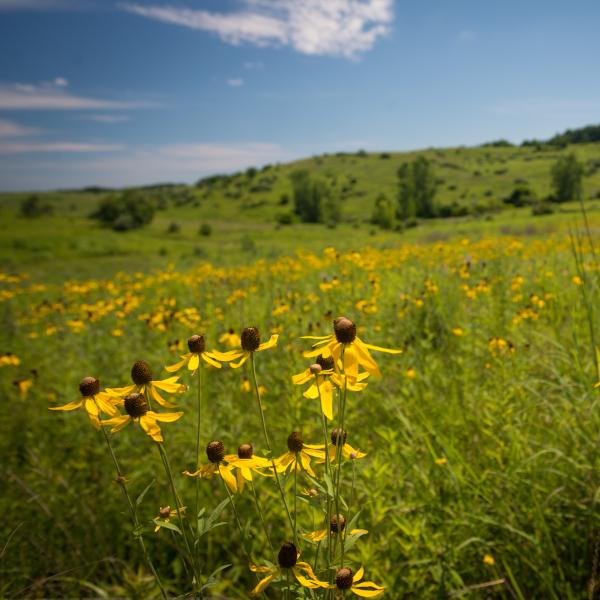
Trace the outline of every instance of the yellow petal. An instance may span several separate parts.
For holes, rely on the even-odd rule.
[[[248,360],[250,353],[245,351],[241,358],[238,362],[231,362],[229,363],[232,368],[239,368]]]
[[[159,413],[152,411],[148,411],[147,415],[151,416],[153,420],[157,421],[166,422],[173,422],[179,419],[185,413],[181,412],[163,413]]]
[[[189,371],[196,371],[199,365],[199,362],[200,358],[198,354],[193,354],[190,359],[187,366]]]
[[[73,401],[61,406],[49,407],[49,410],[54,410],[67,411],[74,410],[81,407],[83,403],[83,399],[78,399],[80,400]]]
[[[202,359],[210,365],[216,368],[221,368],[222,365],[213,357],[212,353],[206,352],[205,352],[201,354]]]
[[[329,381],[325,381],[320,385],[321,401],[321,408],[323,413],[329,420],[333,420],[333,392],[331,384]]]
[[[114,405],[109,402],[106,398],[109,398],[104,395],[99,394],[95,396],[96,402],[101,410],[105,413],[114,416],[119,415],[118,411]]]
[[[179,378],[178,376],[174,376],[164,380],[154,381],[150,382],[152,387],[156,386],[158,388],[168,393],[179,393],[183,392],[187,390],[187,386],[183,384],[177,382]]]
[[[188,359],[184,358],[179,362],[169,366],[166,366],[165,369],[168,372],[175,372],[182,368],[186,363]]]
[[[132,385],[118,388],[107,388],[105,391],[108,395],[116,397],[124,397],[133,392],[135,392],[138,390],[138,386],[135,384]]]
[[[261,344],[259,346],[256,351],[258,352],[261,351],[269,349],[275,347],[277,344],[278,339],[279,335],[277,334],[273,334],[268,341]]]
[[[259,582],[251,592],[250,591],[251,596],[255,596],[261,593],[269,584],[273,579],[274,575],[271,574],[260,581]]]
[[[101,421],[102,426],[112,426],[111,432],[115,432],[120,430],[133,420],[129,415],[120,415],[120,416]]]
[[[154,385],[148,385],[150,393],[154,400],[155,400],[162,406],[166,408],[172,408],[176,406],[176,405],[164,399],[158,392]]]
[[[221,476],[225,482],[227,486],[233,493],[237,493],[237,485],[235,477],[232,474],[230,469],[220,464],[218,468]]]
[[[96,403],[93,399],[88,397],[89,398],[85,398],[85,408],[89,415],[98,416],[100,411]]]
[[[327,533],[327,530],[318,530],[307,534],[303,534],[302,537],[314,543],[316,543],[322,540],[326,537]]]
[[[308,367],[306,370],[301,373],[292,376],[292,382],[297,385],[301,385],[305,383],[310,380],[313,376],[313,375]]]
[[[364,566],[361,566],[355,574],[354,573],[353,579],[353,583],[357,583],[358,582],[363,578],[364,574]]]

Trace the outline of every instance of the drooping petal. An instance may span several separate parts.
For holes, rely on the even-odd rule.
[[[81,407],[84,401],[84,399],[82,398],[75,401],[70,402],[64,405],[52,407],[49,407],[49,411],[50,410],[71,411]]]
[[[169,366],[166,366],[165,369],[168,372],[175,372],[182,368],[188,361],[189,357],[189,355],[185,355],[187,356],[181,356],[182,360],[177,363],[174,364]]]
[[[354,575],[353,578],[353,583],[357,583],[358,582],[363,578],[364,574],[364,566],[361,566]]]
[[[314,399],[318,398],[319,394],[319,391],[316,383],[313,383],[303,394],[304,397],[310,399]]]
[[[98,416],[100,412],[98,406],[94,400],[94,399],[90,397],[86,397],[84,400],[85,408],[89,415],[93,415],[97,417]]]
[[[311,532],[307,534],[303,534],[302,537],[314,543],[316,543],[322,540],[326,537],[327,533],[327,530],[323,529],[324,530],[319,530]]]
[[[129,415],[122,415],[101,421],[102,426],[112,426],[111,432],[116,432],[120,430],[133,420]]]
[[[275,575],[271,574],[261,580],[250,593],[252,595],[250,596],[255,596],[261,593],[270,583],[273,579]]]
[[[190,359],[187,366],[188,370],[192,371],[196,371],[199,365],[199,362],[200,358],[198,354],[193,354]]]
[[[316,475],[310,464],[310,457],[308,453],[304,450],[303,449],[300,453],[300,457],[302,466],[307,472],[307,473],[313,477],[317,476]]]
[[[365,457],[366,453],[360,451],[355,449],[348,443],[344,443],[343,448],[342,446],[343,456],[347,459],[359,459]]]
[[[155,381],[153,380],[150,384],[168,393],[179,393],[187,391],[187,386],[178,382],[179,376],[174,376],[163,380]]]
[[[325,379],[320,386],[321,404],[321,409],[323,413],[329,420],[333,420],[333,391],[331,383]]]
[[[118,388],[108,388],[104,391],[111,396],[118,397],[124,397],[131,393],[138,391],[138,386],[135,384],[132,385]]]
[[[292,382],[297,385],[301,385],[309,381],[313,376],[313,375],[308,367],[306,370],[301,373],[292,376]]]
[[[176,405],[164,399],[159,393],[157,389],[153,385],[149,385],[148,387],[151,395],[153,399],[157,401],[160,405],[166,408],[172,408],[176,406]]]
[[[375,351],[382,352],[390,354],[399,354],[403,353],[403,349],[394,349],[384,348],[379,346],[368,344],[361,342],[367,349]]]
[[[229,363],[232,368],[239,368],[248,360],[250,353],[245,351],[241,358],[238,362],[231,362]]]
[[[144,432],[152,438],[156,442],[160,443],[164,441],[162,435],[161,431],[154,418],[155,413],[150,411],[140,418],[140,425]]]
[[[95,395],[95,400],[97,404],[101,411],[112,416],[115,416],[119,414],[117,408],[108,400],[108,396],[101,394]]]
[[[233,493],[237,493],[237,485],[235,477],[232,475],[231,471],[227,466],[219,465],[218,469],[221,476],[225,482],[227,486]]]
[[[148,411],[147,415],[150,415],[152,419],[156,421],[167,422],[173,422],[177,420],[182,417],[184,413],[180,411],[179,412],[163,413],[159,413],[152,411]]]
[[[221,363],[217,361],[215,357],[214,358],[213,353],[207,352],[205,352],[201,354],[202,359],[208,364],[216,368],[220,368],[222,367]]]
[[[277,344],[278,339],[279,335],[277,334],[273,334],[268,341],[261,344],[259,346],[256,351],[257,352],[269,349],[275,347]]]

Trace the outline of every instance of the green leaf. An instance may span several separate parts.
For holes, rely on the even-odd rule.
[[[136,499],[136,507],[140,506],[146,494],[154,483],[155,483],[155,479],[153,479],[150,483],[139,495]]]
[[[214,586],[218,583],[216,576],[221,572],[231,566],[231,564],[226,564],[219,567],[212,572],[208,577],[205,584],[202,587],[203,592],[207,588]]]
[[[170,522],[162,521],[159,519],[155,519],[154,518],[153,523],[157,526],[175,531],[181,535],[181,531],[178,526]]]

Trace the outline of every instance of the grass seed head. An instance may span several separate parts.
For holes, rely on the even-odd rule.
[[[334,331],[337,341],[343,344],[350,344],[356,339],[356,327],[355,323],[345,317],[339,317],[334,320]]]
[[[284,542],[281,547],[278,554],[278,562],[280,567],[283,568],[288,569],[292,568],[296,565],[297,561],[298,554],[296,546],[290,542]]]
[[[138,385],[143,385],[149,383],[152,379],[152,371],[149,365],[146,361],[138,361],[134,363],[131,372],[131,377],[134,383]]]
[[[99,380],[93,377],[89,376],[82,379],[79,385],[79,389],[82,396],[93,396],[99,393],[100,388],[100,384]]]
[[[188,348],[192,353],[196,354],[200,354],[204,352],[206,348],[206,344],[204,336],[200,335],[192,335],[187,341]]]
[[[225,453],[225,448],[223,442],[219,440],[209,442],[206,448],[206,454],[208,458],[211,463],[220,463],[224,459]]]
[[[126,396],[124,400],[124,406],[126,411],[130,416],[134,418],[138,418],[144,416],[148,411],[148,404],[146,399],[143,394],[138,393],[134,392]]]
[[[241,334],[241,343],[242,349],[249,352],[253,352],[257,350],[260,345],[260,334],[259,330],[255,327],[249,327],[244,329]]]
[[[331,435],[331,440],[334,445],[337,445],[339,439],[340,442],[341,440],[342,445],[346,443],[347,433],[344,429],[336,428],[332,430]]]
[[[290,452],[301,452],[303,448],[303,441],[302,432],[294,431],[288,436],[287,441],[287,445]]]
[[[351,589],[353,582],[353,573],[351,569],[347,568],[341,568],[337,571],[336,578],[336,585],[338,589],[342,590],[346,590]]]

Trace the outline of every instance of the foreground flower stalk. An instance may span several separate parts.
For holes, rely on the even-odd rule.
[[[273,453],[267,429],[261,397],[257,381],[254,354],[254,352],[250,352],[250,360],[252,380],[259,411],[264,436],[266,445],[272,465],[274,475],[285,509],[292,531],[294,531],[294,522],[291,515],[285,494],[279,476],[276,462]],[[297,537],[294,535],[294,543],[298,543]]]

